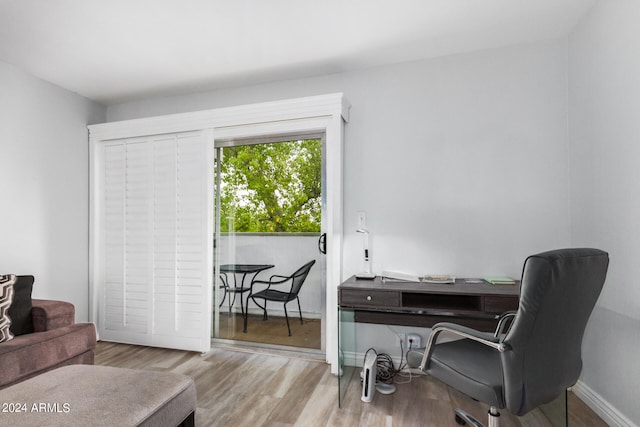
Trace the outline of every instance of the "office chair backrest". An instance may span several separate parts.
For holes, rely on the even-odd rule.
[[[585,327],[604,283],[609,261],[607,253],[596,249],[562,249],[530,256],[524,263],[519,308],[513,324],[504,340],[513,350],[502,353],[506,407],[514,414],[521,415],[538,406],[553,400],[576,382],[582,369],[581,346]]]
[[[316,261],[312,260],[301,267],[292,274],[292,287],[290,293],[296,295],[299,293],[300,289],[304,282],[312,266],[314,265]]]

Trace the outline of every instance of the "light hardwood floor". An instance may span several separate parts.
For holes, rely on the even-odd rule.
[[[455,407],[462,407],[481,419],[485,419],[487,407],[464,396],[436,380],[426,376],[413,377],[407,384],[398,384],[396,393],[389,395],[376,394],[372,403],[363,403],[360,399],[360,381],[356,371],[348,386],[347,395],[342,408],[338,408],[337,397],[338,389],[337,378],[331,374],[329,366],[316,360],[214,346],[206,355],[190,352],[103,342],[99,342],[96,349],[95,363],[100,365],[173,372],[191,376],[195,380],[198,397],[196,426],[385,426],[457,426],[452,413]],[[599,417],[571,393],[569,393],[570,426],[607,426]],[[536,410],[519,419],[503,411],[501,419],[502,426],[547,426],[552,425],[541,411]],[[409,379],[396,377],[399,382]]]

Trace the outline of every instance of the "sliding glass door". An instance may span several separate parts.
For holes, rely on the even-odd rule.
[[[274,137],[217,142],[216,181],[216,218],[213,338],[238,343],[267,346],[282,346],[320,352],[324,350],[323,320],[325,313],[324,255],[318,250],[323,228],[323,139],[321,135]],[[287,279],[307,263],[313,263],[306,277]],[[299,290],[291,288],[298,280],[302,282]],[[266,300],[251,297],[257,295],[272,297]],[[276,283],[266,292],[270,280]]]
[[[342,279],[342,158],[344,125],[348,121],[350,105],[342,93],[323,95],[99,124],[89,126],[90,197],[89,210],[89,317],[97,325],[100,339],[107,340],[206,351],[210,348],[212,338],[221,336],[221,313],[232,321],[239,310],[242,316],[249,293],[237,292],[245,298],[241,307],[238,294],[233,302],[231,288],[236,286],[228,272],[226,286],[221,282],[221,267],[226,264],[240,264],[245,256],[248,264],[270,266],[258,273],[258,279],[267,279],[273,274],[292,274],[294,269],[315,258],[315,262],[300,292],[304,326],[320,318],[320,348],[337,374],[337,287]],[[219,226],[223,213],[214,216],[214,150],[238,146],[268,144],[320,138],[322,150],[320,231],[282,231],[278,228],[286,215],[277,216],[273,231],[241,231],[236,216],[224,233]],[[257,319],[247,317],[247,333],[272,322],[260,320],[261,311],[250,298],[246,313],[258,315]],[[288,304],[293,337],[302,335],[295,330],[298,305],[295,301]],[[269,320],[284,314],[283,304],[268,303]],[[286,256],[284,240],[301,240],[301,248]],[[318,254],[318,239],[322,236],[326,254]],[[249,242],[245,238],[273,239],[272,243]],[[282,200],[280,192],[273,189],[276,200]],[[308,292],[319,292],[320,297],[308,296]],[[232,273],[237,280],[245,273]],[[238,341],[237,335],[225,339]]]

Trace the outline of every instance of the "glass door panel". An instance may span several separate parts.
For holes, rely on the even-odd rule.
[[[217,212],[216,217],[215,290],[213,338],[235,342],[274,346],[284,346],[319,351],[323,350],[321,337],[324,297],[322,276],[324,257],[318,250],[322,219],[322,138],[263,142],[255,139],[233,143],[217,148],[216,183]],[[291,287],[298,280],[291,277],[298,269],[312,260],[316,260],[297,293]],[[252,298],[255,294],[269,299]]]

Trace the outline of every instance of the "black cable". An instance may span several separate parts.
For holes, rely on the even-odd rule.
[[[376,378],[378,382],[391,383],[393,379],[397,372],[394,365],[391,357],[387,354],[379,354],[377,357],[377,363],[376,367],[377,371],[377,376]]]
[[[364,366],[367,356],[370,351],[373,351],[376,356],[378,355],[378,354],[373,347],[371,347],[366,351],[364,356],[363,359],[363,366]]]
[[[401,349],[401,359],[399,368],[395,367],[393,360],[390,355],[384,353],[378,354],[374,348],[369,348],[365,353],[363,360],[363,366],[369,352],[373,351],[376,356],[376,369],[377,373],[376,378],[376,382],[392,383],[395,376],[402,370],[405,363],[404,360],[404,352],[402,342],[400,343]]]
[[[404,368],[404,364],[403,359],[404,355],[403,342],[404,341],[400,340],[401,358],[399,367],[397,371],[398,372],[402,371]],[[410,349],[406,351],[408,352]],[[408,360],[408,357],[407,358]]]

